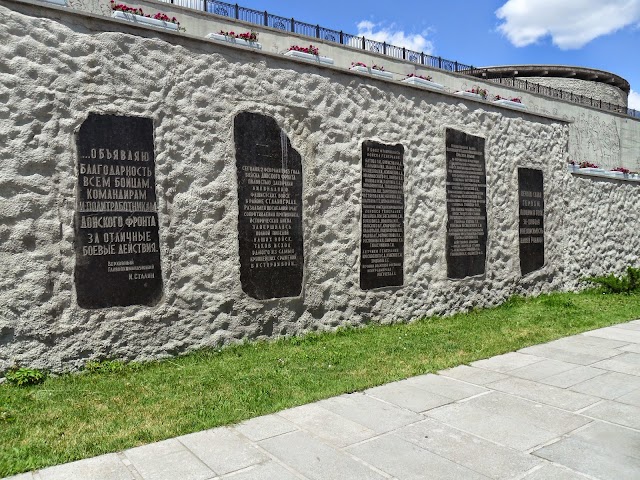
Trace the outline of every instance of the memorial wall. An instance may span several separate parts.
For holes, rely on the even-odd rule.
[[[640,233],[635,224],[640,200],[638,183],[573,176],[566,169],[569,126],[562,120],[549,116],[509,110],[304,62],[86,17],[82,15],[0,0],[0,54],[5,61],[0,77],[0,266],[0,374],[14,364],[63,371],[79,368],[89,359],[149,360],[246,339],[266,338],[373,322],[394,322],[500,304],[511,295],[577,289],[580,276],[605,273],[639,263]]]

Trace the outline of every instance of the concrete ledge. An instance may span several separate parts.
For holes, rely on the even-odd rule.
[[[70,17],[78,17],[85,18],[105,24],[104,28],[98,29],[96,25],[92,25],[96,31],[115,31],[107,25],[120,25],[119,31],[123,26],[132,34],[142,36],[144,31],[153,32],[155,36],[167,36],[165,40],[171,43],[170,39],[174,37],[191,40],[203,44],[215,45],[223,48],[240,49],[246,52],[248,49],[230,42],[225,43],[179,31],[173,31],[151,26],[137,24],[127,21],[90,13],[84,11],[61,7],[42,3],[38,0],[0,0],[0,4],[25,14],[37,17],[45,17],[55,20],[60,18],[59,14],[66,14]],[[265,57],[293,62],[298,64],[313,65],[314,68],[323,68],[349,75],[364,76],[361,72],[318,62],[313,63],[292,57],[287,57],[281,54],[261,50],[258,54]],[[367,78],[395,84],[407,88],[427,93],[425,89],[414,86],[401,81],[367,74]],[[557,116],[538,112],[517,110],[519,113],[569,124],[574,122]],[[514,111],[515,109],[494,104],[493,102],[465,98],[465,100],[482,104],[493,108]],[[460,100],[453,93],[434,89],[427,92],[442,95],[450,99]],[[398,60],[377,54],[374,56],[390,60]],[[360,50],[341,45],[342,48],[356,51]],[[451,72],[442,72],[448,74],[462,76],[462,74]],[[168,4],[158,2],[158,8]],[[195,11],[180,7],[178,7],[192,13]],[[56,11],[55,15],[46,13]],[[205,12],[201,12],[205,15],[212,15]],[[169,4],[173,9],[174,5]]]

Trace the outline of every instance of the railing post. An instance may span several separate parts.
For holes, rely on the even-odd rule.
[[[203,11],[206,12],[207,12],[207,6],[208,0],[203,0]],[[173,2],[174,1],[170,2],[173,3]]]
[[[425,63],[425,57],[424,52],[421,52],[421,64],[424,65]]]
[[[319,24],[317,25],[316,26],[316,38],[320,38],[320,28]]]
[[[365,50],[366,50],[366,41],[364,35],[362,38],[362,49]]]
[[[458,72],[458,62],[456,62],[458,61],[454,62],[454,66],[455,70],[453,71]]]
[[[340,44],[344,44],[343,31],[340,31]]]
[[[402,51],[403,57],[402,55],[403,60],[406,60],[406,49],[407,48],[403,47]]]
[[[441,69],[442,69],[442,58],[440,57],[438,57],[438,68]]]
[[[268,13],[265,9],[264,14],[264,26],[268,26]]]
[[[387,55],[387,46],[386,42],[387,41],[383,42],[383,54]]]
[[[291,19],[291,32],[295,32],[295,21],[293,17]]]
[[[235,7],[235,18],[238,19],[239,19],[239,6],[236,2]]]

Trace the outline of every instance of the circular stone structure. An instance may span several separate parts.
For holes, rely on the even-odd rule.
[[[584,96],[622,106],[628,107],[628,95],[630,91],[630,85],[628,81],[618,75],[601,70],[581,67],[554,65],[512,65],[508,66],[497,66],[477,68],[471,75],[479,78],[492,79],[504,78],[509,79],[515,78]]]

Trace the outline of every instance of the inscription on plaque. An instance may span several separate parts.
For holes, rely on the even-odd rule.
[[[403,286],[404,236],[404,188],[403,149],[402,145],[387,145],[371,141],[364,141],[362,145],[362,219],[360,275],[360,285],[363,290],[392,286]]]
[[[451,129],[446,129],[446,147],[447,177],[446,190],[448,219],[446,249],[448,278],[461,278],[483,274],[485,270],[487,231],[486,202],[486,176],[484,146],[485,139]]]
[[[235,117],[234,132],[238,186],[239,215],[238,228],[239,238],[240,278],[243,291],[252,297],[262,299],[297,296],[301,294],[304,262],[302,219],[302,164],[300,154],[291,147],[290,141],[273,118],[256,113],[242,112]]]
[[[544,210],[543,175],[541,170],[522,168],[518,168],[519,190],[519,235],[520,267],[523,275],[542,268],[544,264]]]
[[[148,118],[90,114],[80,128],[76,139],[78,156],[77,196],[75,222],[75,250],[76,254],[75,281],[78,305],[87,309],[135,305],[155,305],[162,296],[162,279],[160,257],[157,205],[155,186],[155,165],[152,120]]]

